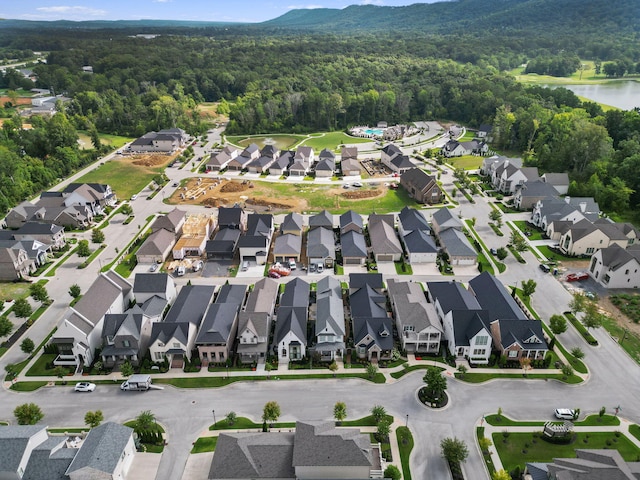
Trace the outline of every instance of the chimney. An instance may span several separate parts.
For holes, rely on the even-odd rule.
[[[565,198],[565,202],[568,204],[570,203],[571,197],[568,195],[563,198]]]
[[[504,166],[505,168],[508,167],[510,162],[509,159],[506,159],[504,162]]]

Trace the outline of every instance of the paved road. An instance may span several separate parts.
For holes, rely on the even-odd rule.
[[[444,463],[440,456],[439,440],[449,435],[464,439],[471,450],[465,469],[469,479],[486,479],[487,475],[475,443],[474,425],[482,415],[503,408],[504,413],[515,419],[549,419],[555,407],[579,407],[584,412],[596,412],[604,405],[610,411],[620,404],[624,416],[635,422],[640,421],[637,399],[640,394],[639,368],[602,329],[594,332],[600,343],[598,348],[589,347],[571,326],[559,338],[568,349],[578,345],[584,350],[591,375],[585,385],[569,386],[553,381],[518,381],[500,380],[481,385],[470,385],[454,380],[449,382],[450,405],[442,411],[431,411],[418,404],[414,394],[421,383],[421,372],[415,372],[392,384],[376,385],[357,380],[283,381],[237,383],[225,388],[206,390],[182,390],[168,387],[164,390],[141,393],[122,392],[115,386],[99,386],[98,394],[74,394],[70,388],[44,389],[31,393],[0,392],[0,419],[12,419],[15,405],[31,401],[43,406],[46,424],[53,426],[82,425],[85,411],[101,409],[108,420],[121,421],[133,418],[142,410],[151,409],[168,429],[170,441],[162,458],[157,480],[180,479],[192,443],[213,420],[211,412],[215,408],[219,418],[229,411],[258,420],[265,402],[272,399],[281,403],[283,420],[308,419],[331,419],[333,404],[339,400],[347,402],[350,419],[367,415],[374,403],[380,403],[399,419],[409,415],[409,426],[417,439],[411,463],[415,478],[446,478]],[[521,265],[511,257],[506,259],[507,271],[499,277],[507,286],[532,277],[539,286],[532,299],[533,305],[545,321],[554,313],[565,311],[571,296],[555,278],[540,271],[534,256],[525,251],[526,265]],[[99,271],[100,261],[96,260],[85,270],[76,270],[79,259],[73,259],[64,264],[47,287],[55,303],[28,332],[37,344],[60,321],[70,299],[67,292],[71,283],[79,283],[85,292]],[[148,216],[169,209],[162,201],[163,192],[150,201],[144,192],[132,203],[136,219],[129,227],[113,221],[105,230],[108,246],[99,258],[106,264],[128,243],[132,233]],[[488,247],[500,247],[508,242],[509,228],[503,227],[505,237],[498,237],[488,226],[489,205],[483,197],[477,195],[475,205],[459,196],[459,213],[466,218],[476,217],[476,229]],[[168,195],[173,181],[196,175],[185,169],[166,169],[171,181],[163,190]],[[13,348],[0,359],[0,368],[26,358],[18,348]],[[443,280],[438,276],[413,276],[418,281]],[[447,190],[452,188],[452,174],[442,176]],[[200,278],[193,283],[212,283],[211,279]],[[199,207],[188,207],[188,211],[204,211]],[[215,132],[209,135],[210,142],[216,141]],[[466,282],[470,275],[457,278]],[[234,280],[251,282],[256,279]]]

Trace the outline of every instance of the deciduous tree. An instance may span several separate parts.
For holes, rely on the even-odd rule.
[[[103,413],[100,409],[95,411],[89,411],[86,413],[84,418],[85,424],[91,428],[94,428],[100,425],[104,419]]]
[[[19,425],[34,425],[38,423],[44,416],[43,412],[37,404],[33,403],[26,403],[17,406],[14,410],[14,415]]]

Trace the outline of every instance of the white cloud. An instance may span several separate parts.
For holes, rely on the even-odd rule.
[[[153,0],[154,3],[169,3],[173,0]]]
[[[326,8],[322,5],[311,4],[309,5],[291,5],[286,8],[288,9],[311,9]]]
[[[384,5],[384,1],[382,0],[363,0],[359,3],[362,5],[375,5],[380,6]]]
[[[38,7],[36,10],[45,14],[58,14],[68,16],[96,17],[103,16],[107,14],[106,10],[92,8],[84,6],[53,6],[49,7]]]

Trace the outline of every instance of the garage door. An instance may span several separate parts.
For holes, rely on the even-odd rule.
[[[361,263],[361,259],[359,258],[344,258],[344,264],[349,265],[360,265]]]
[[[393,260],[393,255],[378,255],[377,258],[377,262],[392,262]]]

